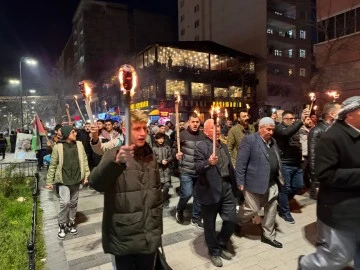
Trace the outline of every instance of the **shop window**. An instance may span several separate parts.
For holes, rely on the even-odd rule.
[[[233,98],[241,98],[242,96],[242,88],[238,86],[230,86],[229,89],[229,96]]]
[[[173,80],[166,80],[166,97],[168,98],[172,98],[174,97],[174,93],[177,92],[181,94],[179,95],[185,95],[185,81]]]
[[[211,86],[210,84],[200,83],[196,83],[192,82],[191,85],[191,93],[193,97],[206,96],[211,96]]]
[[[227,98],[229,95],[229,89],[227,88],[223,88],[215,87],[214,90],[214,97],[222,97]]]

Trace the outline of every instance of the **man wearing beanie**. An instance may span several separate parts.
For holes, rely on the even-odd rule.
[[[81,182],[86,183],[90,172],[85,151],[83,145],[80,141],[76,141],[76,132],[73,126],[63,126],[60,130],[63,137],[54,147],[52,152],[50,165],[48,171],[46,182],[46,188],[52,191],[54,184],[58,185],[60,200],[60,209],[58,218],[59,226],[58,238],[62,240],[65,238],[66,232],[70,232],[70,234],[77,235],[77,230],[75,224],[75,219],[77,208],[79,192],[79,187]]]
[[[236,179],[238,188],[243,192],[245,200],[239,211],[238,226],[237,231],[240,231],[241,227],[247,222],[264,207],[264,217],[262,221],[262,225],[263,233],[261,237],[261,241],[277,248],[282,248],[282,244],[275,240],[276,233],[275,228],[275,222],[277,211],[277,207],[278,185],[284,185],[281,169],[281,163],[276,142],[272,137],[275,129],[275,123],[273,119],[269,117],[260,119],[258,132],[244,137],[240,145],[235,168],[236,170]]]
[[[359,209],[360,201],[360,96],[355,96],[345,100],[342,105],[343,106],[338,115],[338,119],[322,136],[315,146],[315,174],[320,184],[319,188],[317,210],[317,248],[315,253],[305,256],[300,256],[298,269],[308,270],[325,269],[329,270],[334,269],[342,269],[355,258],[355,269],[360,269],[359,257],[360,237],[360,213]]]

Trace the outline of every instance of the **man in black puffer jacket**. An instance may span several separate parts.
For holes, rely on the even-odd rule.
[[[315,147],[317,143],[325,132],[333,123],[341,107],[338,103],[331,102],[326,104],[325,104],[323,109],[322,116],[323,120],[317,124],[314,128],[310,130],[308,137],[308,160],[310,175],[310,180],[311,184],[310,191],[310,198],[317,199],[317,192],[319,183],[315,176]]]
[[[284,111],[282,115],[282,123],[276,125],[274,137],[276,139],[280,153],[280,156],[282,164],[282,171],[285,183],[286,184],[280,187],[279,196],[279,215],[287,222],[291,224],[296,223],[290,213],[289,200],[293,198],[298,191],[303,188],[304,184],[303,179],[303,171],[301,167],[302,151],[299,134],[298,132],[303,125],[305,120],[309,115],[309,111],[305,109],[302,113],[301,119],[295,121],[295,116],[293,112],[288,111]]]
[[[195,167],[194,158],[195,147],[202,141],[206,139],[205,133],[199,131],[200,121],[198,115],[195,113],[191,113],[188,120],[188,128],[180,133],[180,152],[176,152],[176,158],[179,162],[180,184],[180,198],[177,207],[176,215],[176,219],[178,223],[183,224],[184,220],[183,212],[188,202],[192,195],[193,195],[194,199],[193,203],[192,220],[192,224],[201,229],[203,229],[203,224],[201,220],[200,209],[200,205],[196,198],[196,194],[193,194],[193,187],[194,187],[198,178]],[[177,148],[176,140],[174,146],[176,150]]]

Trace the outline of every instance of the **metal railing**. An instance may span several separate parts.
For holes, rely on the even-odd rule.
[[[34,183],[32,195],[33,199],[32,214],[32,226],[29,239],[27,244],[28,254],[28,260],[29,270],[34,270],[35,268],[35,254],[36,248],[35,250],[36,239],[36,235],[37,215],[37,203],[39,191],[39,186],[38,188],[39,180],[39,174],[37,171],[34,176]]]
[[[37,162],[36,160],[34,161],[15,162],[7,163],[0,163],[0,179],[4,179],[15,175],[20,175],[25,177],[29,177],[34,176],[34,175],[37,171]]]

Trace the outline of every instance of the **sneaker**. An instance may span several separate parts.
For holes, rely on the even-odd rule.
[[[66,228],[65,224],[59,224],[58,239],[63,240],[64,240],[64,239],[66,235]]]
[[[183,224],[184,223],[184,219],[183,212],[177,211],[175,216],[176,220],[179,224]]]
[[[199,229],[204,229],[204,225],[202,221],[200,220],[192,220],[192,224],[198,228]]]
[[[69,233],[73,235],[77,235],[78,233],[77,228],[76,230],[75,222],[73,221],[68,223]]]
[[[286,215],[282,214],[279,213],[279,216],[284,219],[287,223],[291,224],[295,224],[295,221],[291,215],[291,214]]]
[[[226,260],[231,260],[233,256],[231,253],[224,249],[221,249],[221,255],[220,253],[221,258],[225,259]]]
[[[298,258],[298,266],[297,270],[301,270],[301,260],[304,256],[305,255],[300,255]]]
[[[218,267],[222,267],[223,265],[222,260],[220,256],[210,256],[211,261],[214,266]]]

